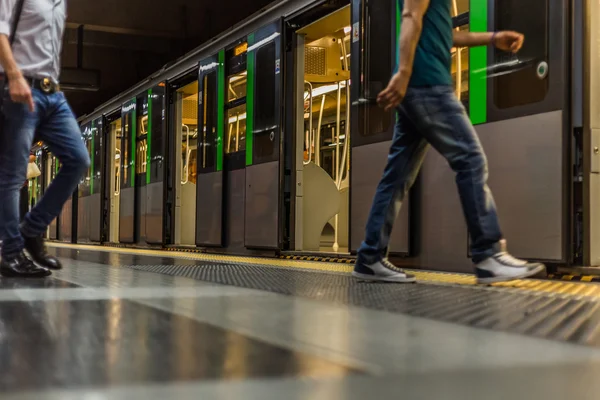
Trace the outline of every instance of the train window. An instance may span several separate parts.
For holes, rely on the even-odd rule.
[[[136,149],[135,164],[136,174],[146,174],[147,154],[147,139],[149,123],[148,95],[146,94],[138,98],[138,105],[137,109],[142,111],[137,114],[136,135]]]
[[[110,135],[109,146],[114,146],[114,149],[111,148],[111,157],[114,157],[114,161],[111,159],[111,167],[106,169],[108,170],[114,167],[113,172],[115,178],[112,184],[113,185],[112,189],[115,194],[118,194],[121,186],[121,176],[123,175],[122,168],[122,155],[123,144],[122,119],[120,118],[110,123]]]
[[[103,130],[102,119],[101,117],[93,122],[92,127],[93,153],[92,157],[93,161],[92,167],[91,186],[91,194],[100,193],[101,183],[102,157],[102,134]]]
[[[275,86],[277,77],[276,72],[276,43],[272,42],[259,48],[256,53],[256,75],[254,107],[254,151],[257,158],[271,156],[274,153],[275,135],[271,133],[277,128],[276,95],[276,88]]]
[[[162,180],[163,172],[163,154],[164,150],[163,137],[164,101],[164,95],[165,91],[163,86],[159,86],[152,89],[151,102],[152,102],[151,113],[152,124],[150,151],[150,183],[158,182]]]
[[[543,101],[548,91],[548,79],[542,79],[538,77],[538,70],[542,62],[547,62],[549,49],[548,38],[548,0],[528,0],[526,8],[521,0],[495,0],[495,24],[496,30],[512,30],[522,32],[526,39],[522,49],[515,55],[494,49],[494,64],[507,63],[529,63],[526,68],[494,78],[494,102],[497,107],[503,109]]]
[[[246,104],[228,109],[227,112],[227,133],[225,147],[225,154],[233,153],[245,150],[246,126]]]
[[[451,50],[452,54],[452,62],[451,71],[456,95],[468,110],[469,90],[469,52],[467,48],[454,48]],[[464,24],[457,29],[461,31],[469,31],[469,26]]]
[[[90,192],[91,168],[88,168],[85,175],[81,178],[78,190],[79,197],[89,196]],[[86,147],[88,153],[91,157],[92,149],[92,143],[91,145],[92,133],[91,124],[88,123],[82,127],[82,140]]]
[[[246,147],[246,110],[247,78],[247,44],[243,43],[227,51],[227,80],[227,100],[226,109],[224,154],[227,154],[245,151]]]
[[[178,107],[181,114],[181,126],[178,135],[180,139],[181,164],[182,168],[181,173],[181,182],[196,184],[197,174],[196,167],[198,132],[198,100],[199,92],[197,80],[177,90],[179,101]]]
[[[217,72],[214,71],[203,76],[203,90],[201,107],[203,107],[202,136],[202,145],[201,164],[200,168],[205,169],[214,167],[216,162],[215,157],[216,153],[215,149],[217,145],[217,110]]]
[[[228,85],[228,103],[246,97],[247,85],[247,71],[243,71],[228,78],[227,87]]]
[[[391,4],[390,0],[371,0],[367,9],[368,14],[365,19],[367,26],[365,30],[366,34],[366,39],[363,64],[365,73],[364,88],[363,96],[368,99],[375,99],[380,92],[386,87],[392,74],[393,54],[392,30],[394,24],[390,23],[390,16]],[[387,132],[392,122],[392,113],[386,112],[375,105],[361,110],[360,115],[359,132],[364,136],[369,136]]]
[[[126,188],[133,187],[133,182],[131,178],[131,168],[133,168],[133,155],[131,151],[131,141],[136,139],[132,138],[133,118],[134,114],[132,112],[128,112],[123,114],[122,147],[122,188]]]

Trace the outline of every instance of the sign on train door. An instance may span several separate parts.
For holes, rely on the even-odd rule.
[[[224,119],[224,66],[225,52],[221,50],[218,54],[201,61],[199,66],[198,121],[199,131],[198,135],[197,180],[196,224],[196,245],[223,247],[223,155]]]
[[[244,243],[247,248],[275,249],[279,247],[280,239],[280,212],[281,194],[280,162],[280,143],[282,94],[281,21],[277,21],[260,29],[248,37],[247,131],[246,158],[245,221]]]

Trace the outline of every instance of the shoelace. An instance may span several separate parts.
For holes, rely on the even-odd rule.
[[[380,262],[385,266],[385,267],[395,272],[405,274],[405,271],[391,263],[388,259],[385,259]]]
[[[504,265],[515,267],[521,267],[526,265],[526,262],[525,262],[514,257],[508,253],[507,252],[503,252],[495,255],[494,258]]]

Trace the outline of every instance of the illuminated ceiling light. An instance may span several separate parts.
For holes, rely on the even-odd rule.
[[[256,43],[249,47],[248,47],[247,51],[250,52],[256,49],[273,40],[280,36],[280,34],[279,32],[275,32],[275,33],[264,39]]]
[[[314,97],[318,97],[323,95],[337,90],[338,86],[337,84],[333,84],[331,85],[327,85],[319,87],[313,90],[312,91],[312,96]],[[345,81],[341,81],[340,84],[340,88],[344,88],[346,85]],[[305,92],[305,99],[309,97],[309,92]]]
[[[200,66],[200,71],[203,72],[211,70],[219,66],[219,63],[215,62],[211,63],[206,65]]]
[[[344,32],[347,36],[352,30],[353,29],[349,26],[345,27],[344,28]]]
[[[231,117],[229,119],[229,123],[231,124],[236,123],[239,119],[240,121],[246,119],[247,116],[246,113],[244,113],[237,116]]]

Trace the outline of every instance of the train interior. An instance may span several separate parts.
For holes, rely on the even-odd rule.
[[[296,193],[296,250],[309,252],[348,253],[350,144],[349,126],[350,104],[348,100],[350,91],[350,7],[349,5],[297,30],[298,40],[297,59],[304,66],[297,71],[303,71],[302,88],[297,91],[297,117],[298,137],[303,139],[301,146],[298,139],[295,159],[303,161],[296,164],[297,186],[302,187],[301,193]]]
[[[175,182],[176,192],[175,209],[175,225],[174,244],[182,246],[195,246],[196,220],[196,198],[197,194],[196,185],[197,174],[196,170],[198,145],[198,96],[199,92],[197,79],[192,82],[184,85],[176,90],[174,124],[176,138],[175,142],[178,147],[175,156],[176,175]]]
[[[109,214],[109,242],[114,243],[119,243],[120,199],[121,178],[122,170],[121,162],[122,152],[122,119],[120,115],[110,123],[109,134],[109,148],[110,154],[108,158],[110,165],[105,171],[110,173]]]

